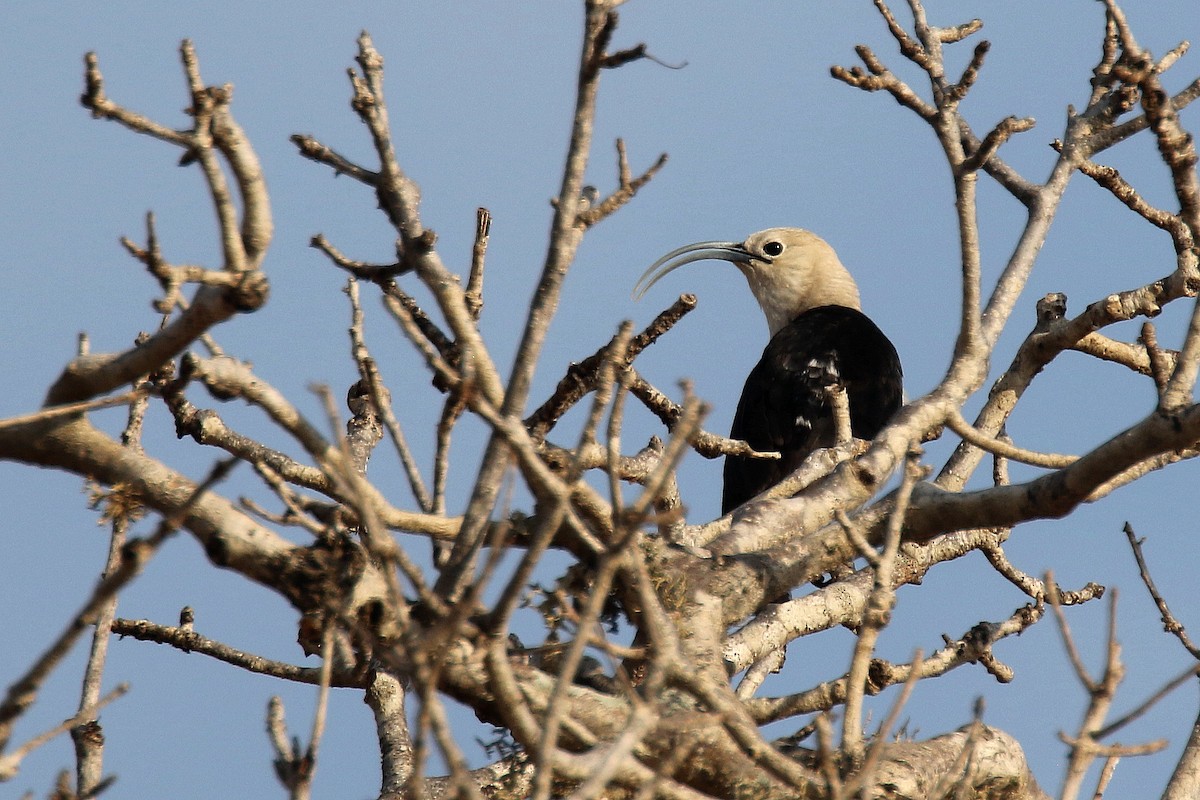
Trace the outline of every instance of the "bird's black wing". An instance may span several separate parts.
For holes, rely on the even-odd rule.
[[[870,319],[857,310],[840,306],[824,306],[806,311],[774,335],[745,383],[729,437],[744,440],[756,451],[778,451],[783,455],[779,461],[726,456],[722,513],[730,511],[776,483],[794,470],[814,449],[835,445],[836,429],[825,386],[840,382],[848,394],[853,436],[871,440],[902,404],[902,369],[894,346]]]

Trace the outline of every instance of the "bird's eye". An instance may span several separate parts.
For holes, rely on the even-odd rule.
[[[775,257],[781,255],[784,250],[784,245],[777,241],[772,241],[767,243],[763,247],[763,253],[768,256]]]

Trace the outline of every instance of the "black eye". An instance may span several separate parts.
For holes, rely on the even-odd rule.
[[[772,241],[767,243],[763,247],[763,252],[765,255],[773,257],[781,255],[784,250],[784,245],[777,241]]]

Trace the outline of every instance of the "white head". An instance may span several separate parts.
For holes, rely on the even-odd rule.
[[[859,310],[860,302],[856,284],[829,244],[811,232],[797,228],[780,227],[754,233],[741,243],[717,241],[698,242],[673,250],[650,266],[635,285],[634,296],[638,300],[656,282],[674,269],[694,261],[712,259],[731,262],[746,276],[749,286],[765,315],[772,336],[803,312],[824,305],[839,305]]]

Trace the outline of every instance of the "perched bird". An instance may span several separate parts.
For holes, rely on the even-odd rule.
[[[711,259],[731,262],[743,273],[766,318],[771,338],[759,361],[746,379],[729,437],[746,441],[756,452],[778,451],[780,460],[726,456],[721,513],[727,513],[788,476],[815,449],[836,445],[837,431],[829,387],[843,387],[848,399],[852,433],[856,438],[873,439],[902,404],[902,369],[895,347],[861,310],[857,285],[830,245],[807,230],[776,227],[752,234],[742,243],[715,241],[698,242],[671,251],[650,266],[633,289],[637,299],[666,274],[688,263]]]

